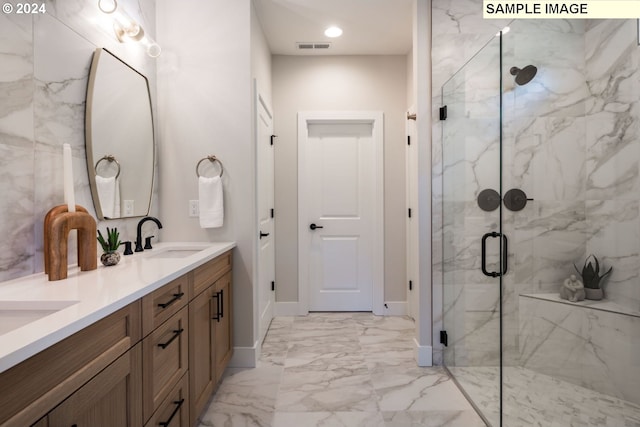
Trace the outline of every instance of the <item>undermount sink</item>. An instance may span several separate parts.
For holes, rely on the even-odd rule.
[[[149,255],[148,258],[184,258],[198,253],[205,249],[205,247],[170,247],[160,249],[159,252],[155,253]]]
[[[0,301],[0,336],[35,321],[78,303],[80,301]]]

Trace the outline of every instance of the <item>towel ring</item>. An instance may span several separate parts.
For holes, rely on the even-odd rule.
[[[98,174],[97,169],[99,164],[103,161],[106,160],[111,163],[111,162],[115,162],[117,166],[117,173],[115,176],[116,180],[118,178],[120,174],[121,168],[119,163],[113,155],[105,155],[96,162],[95,167],[95,172],[97,176]]]
[[[202,175],[199,174],[199,168],[202,162],[206,160],[208,160],[212,162],[216,162],[219,164],[220,168],[220,172],[219,177],[222,177],[224,170],[222,162],[215,156],[214,155],[210,155],[204,158],[203,158],[197,163],[196,168],[196,174],[198,178]]]

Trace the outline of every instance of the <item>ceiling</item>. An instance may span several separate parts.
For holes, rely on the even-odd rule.
[[[272,54],[291,55],[385,55],[407,54],[412,48],[412,0],[253,0],[258,18],[261,24]],[[297,46],[298,42],[307,43],[330,42],[331,46],[327,49],[300,50]],[[333,24],[343,28],[343,36],[336,38],[329,38],[324,35],[324,30]]]

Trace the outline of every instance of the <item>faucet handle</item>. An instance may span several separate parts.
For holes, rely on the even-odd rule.
[[[156,236],[150,236],[145,238],[145,244],[144,249],[152,249],[151,240],[151,239]]]
[[[130,241],[125,241],[124,244],[125,244],[125,248],[124,255],[129,255],[133,254],[132,247],[132,242]]]

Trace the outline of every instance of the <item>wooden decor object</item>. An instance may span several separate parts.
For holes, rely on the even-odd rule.
[[[82,272],[97,269],[97,228],[95,220],[82,206],[76,205],[76,212],[69,212],[65,204],[52,208],[45,217],[44,226],[44,248],[45,270],[49,277],[49,281],[61,280],[67,278],[68,238],[69,232],[73,229],[78,230],[78,264]]]
[[[66,204],[56,206],[49,211],[46,215],[44,221],[44,238],[43,247],[45,248],[44,253],[44,272],[48,274],[49,270],[50,261],[49,260],[49,251],[45,249],[49,247],[49,233],[46,231],[50,229],[52,219],[58,215],[62,213],[68,212],[68,207]],[[82,212],[87,213],[87,210],[83,207],[79,205],[76,205],[76,212]],[[78,252],[80,251],[80,247],[78,245]]]

